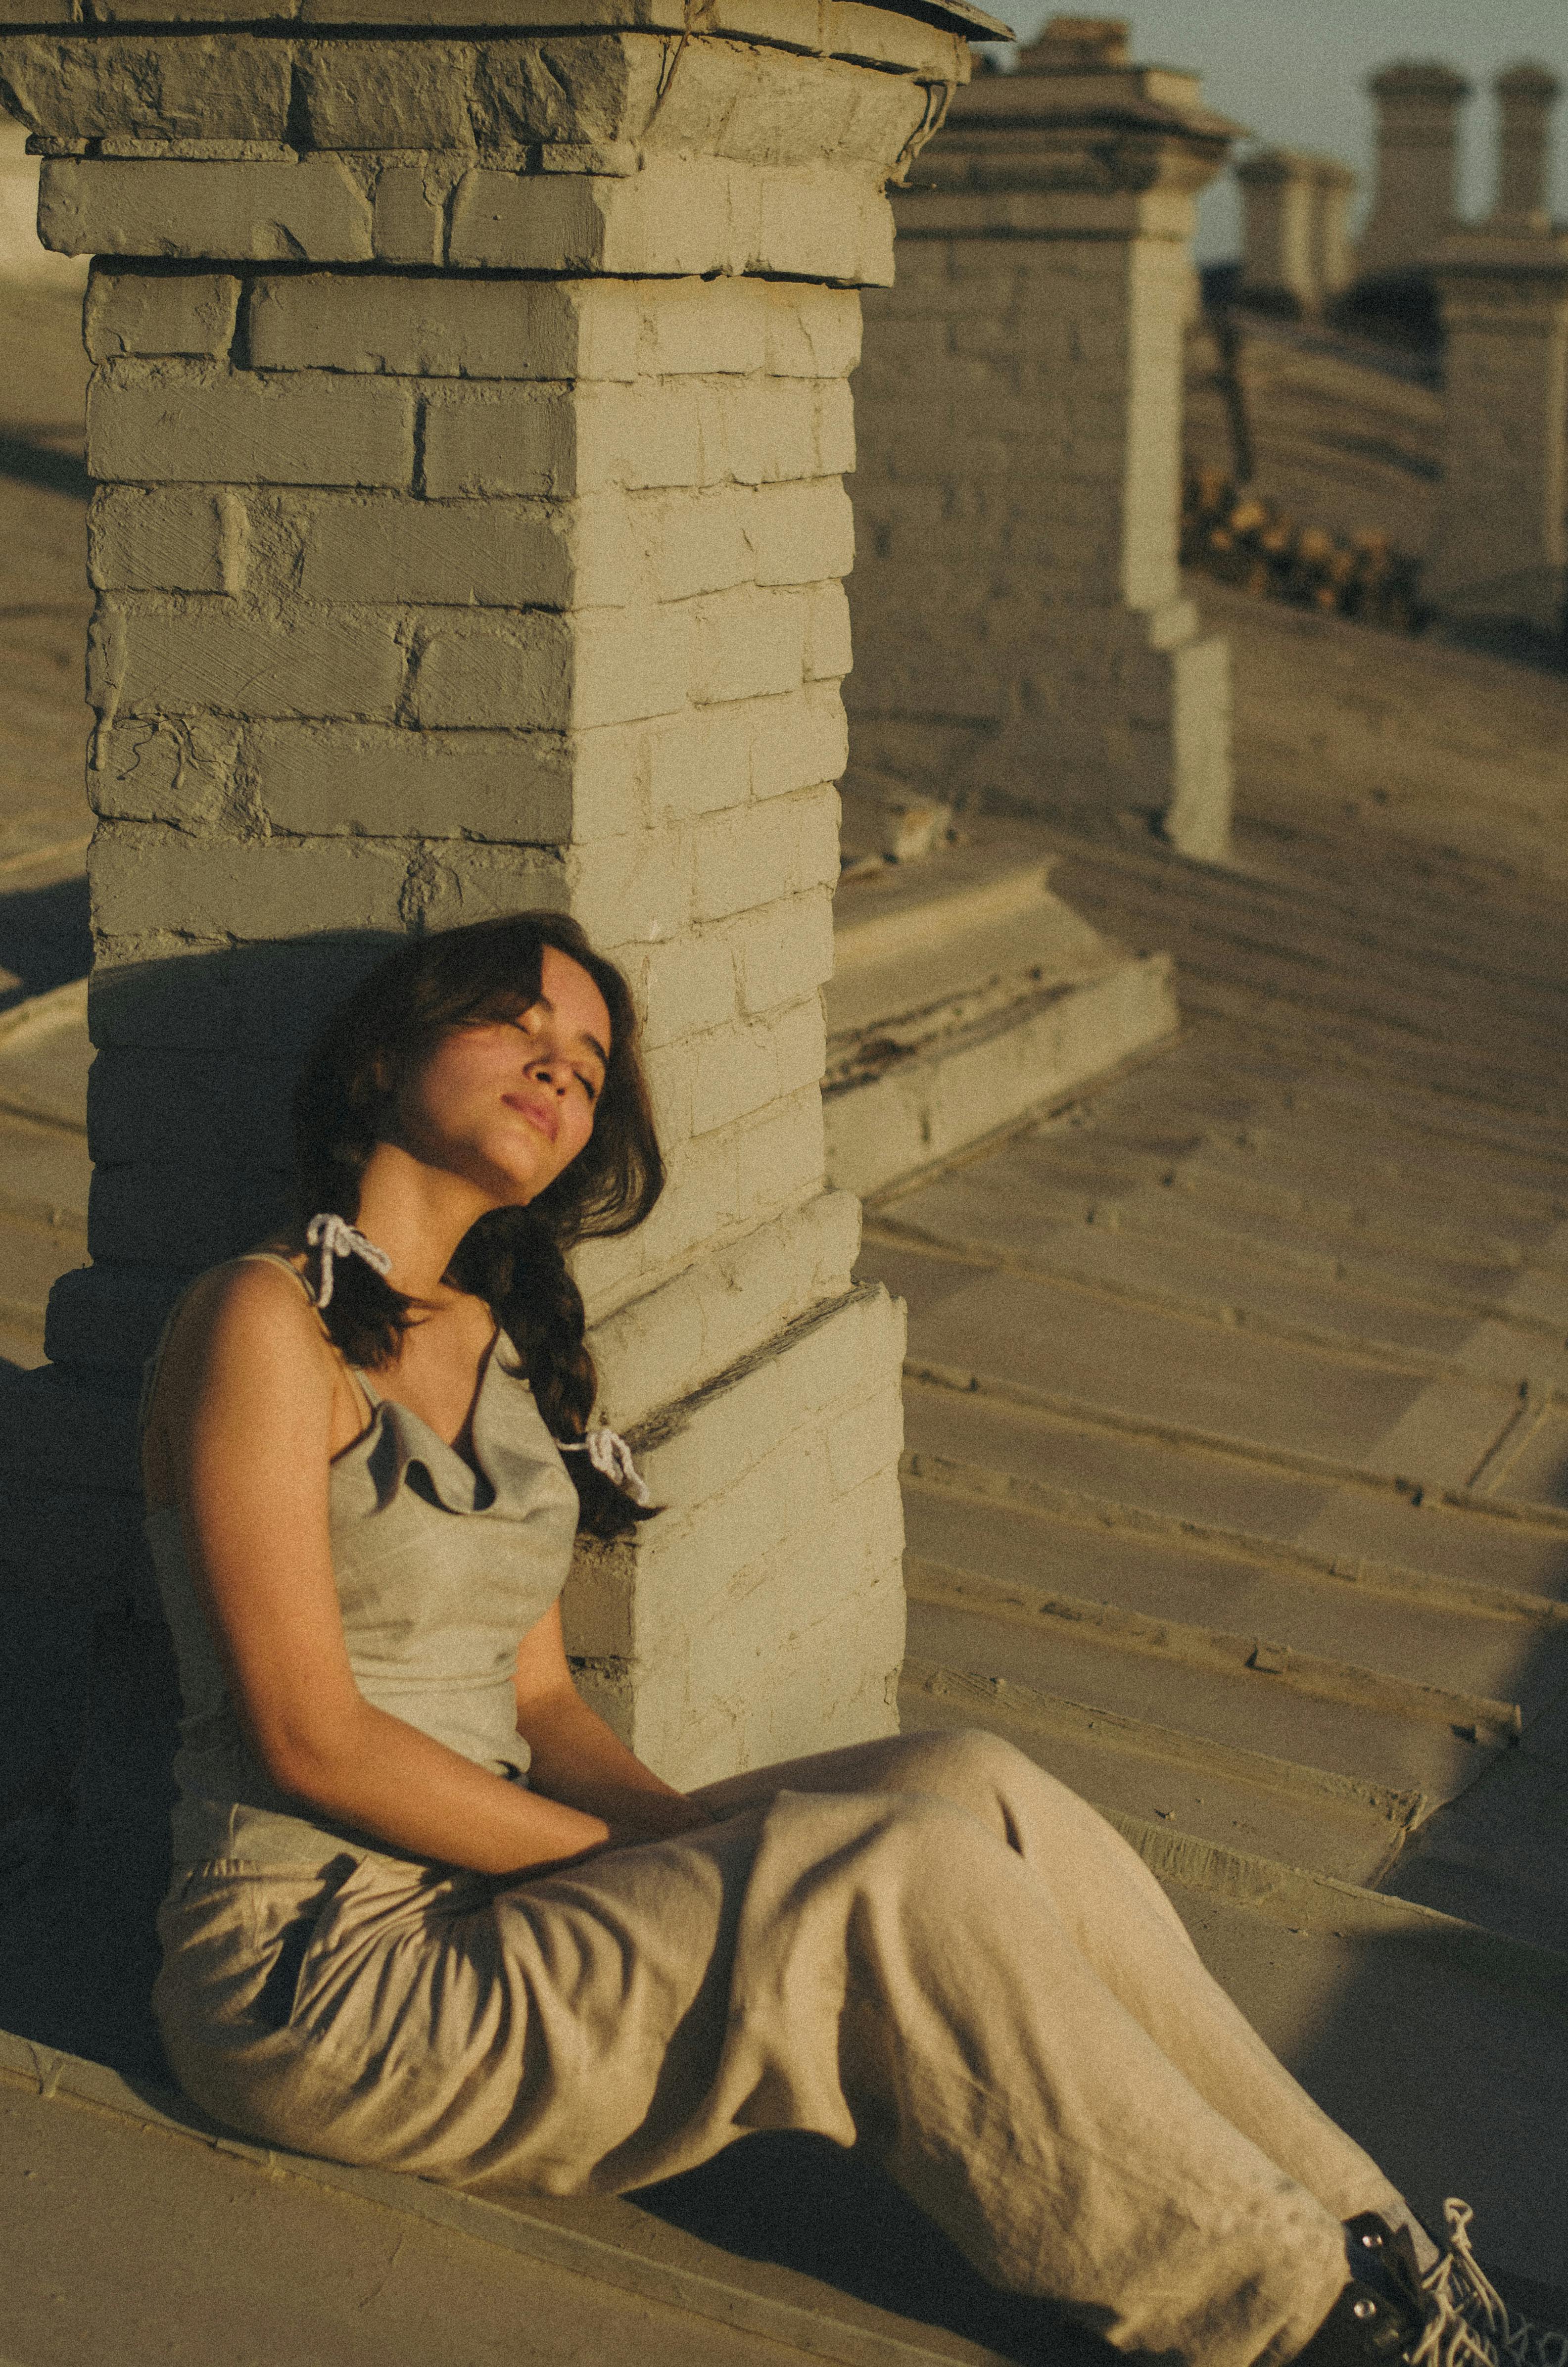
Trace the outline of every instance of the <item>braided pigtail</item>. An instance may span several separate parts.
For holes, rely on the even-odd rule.
[[[528,1207],[497,1209],[470,1229],[454,1257],[450,1277],[460,1286],[485,1298],[517,1349],[539,1410],[552,1437],[569,1443],[584,1439],[597,1395],[597,1376],[586,1339],[585,1305],[548,1220]],[[562,1457],[579,1496],[581,1530],[601,1539],[629,1534],[658,1508],[639,1506],[584,1454]]]

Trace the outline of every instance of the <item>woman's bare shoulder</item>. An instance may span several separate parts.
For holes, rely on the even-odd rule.
[[[296,1269],[271,1253],[235,1258],[199,1277],[182,1299],[165,1349],[162,1370],[172,1375],[233,1355],[330,1372],[335,1359],[323,1325]]]
[[[281,1455],[286,1467],[271,1473],[274,1485],[312,1464],[308,1446],[319,1429],[323,1468],[330,1450],[331,1407],[340,1363],[308,1294],[295,1274],[274,1258],[248,1258],[230,1262],[200,1276],[188,1289],[170,1328],[148,1404],[142,1441],[143,1475],[150,1502],[162,1504],[174,1497],[177,1469],[196,1432],[228,1441],[222,1452],[241,1451],[246,1462],[262,1463]]]

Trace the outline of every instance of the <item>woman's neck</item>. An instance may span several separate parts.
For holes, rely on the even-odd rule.
[[[373,1149],[361,1175],[358,1229],[392,1259],[389,1281],[399,1291],[437,1305],[453,1294],[443,1280],[459,1244],[471,1227],[496,1203],[470,1180],[426,1165],[396,1144],[381,1142]]]

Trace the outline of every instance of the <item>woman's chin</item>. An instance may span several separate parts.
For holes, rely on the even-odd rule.
[[[525,1207],[540,1195],[552,1178],[551,1173],[541,1173],[531,1167],[520,1172],[514,1167],[494,1178],[493,1185],[497,1207]]]
[[[494,1211],[527,1206],[545,1186],[539,1178],[485,1178],[483,1187]]]

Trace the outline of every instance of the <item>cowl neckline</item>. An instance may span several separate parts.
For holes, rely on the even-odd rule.
[[[385,1508],[407,1482],[412,1469],[422,1473],[431,1496],[446,1510],[460,1515],[488,1512],[502,1499],[516,1499],[542,1465],[561,1459],[538,1414],[521,1371],[509,1371],[500,1361],[503,1351],[520,1365],[513,1342],[499,1327],[483,1356],[470,1426],[471,1460],[403,1401],[376,1394],[371,1419],[365,1431],[332,1462],[332,1477],[363,1463],[375,1484],[379,1508]],[[496,1402],[508,1385],[528,1396],[531,1420],[518,1438],[517,1404],[513,1400],[508,1422]]]

